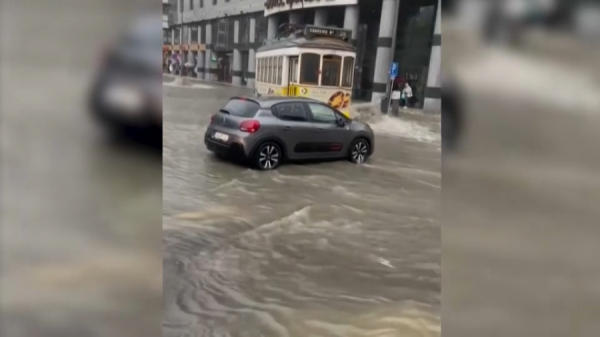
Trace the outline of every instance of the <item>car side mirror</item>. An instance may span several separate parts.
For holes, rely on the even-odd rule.
[[[346,124],[346,123],[343,119],[339,118],[336,120],[336,124],[340,127],[344,127]]]

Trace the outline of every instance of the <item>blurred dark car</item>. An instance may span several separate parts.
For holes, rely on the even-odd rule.
[[[464,119],[461,105],[462,95],[457,82],[450,78],[443,78],[442,85],[442,112],[441,116],[442,122],[442,146],[444,150],[451,151],[457,150],[458,145],[461,135],[464,123]]]
[[[110,131],[123,135],[143,139],[152,143],[160,144],[162,140],[162,38],[160,17],[140,17],[107,48],[102,56],[101,63],[93,82],[89,102],[93,116]]]

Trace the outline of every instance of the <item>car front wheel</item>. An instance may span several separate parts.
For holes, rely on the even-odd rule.
[[[370,151],[370,146],[368,142],[364,139],[357,139],[352,145],[350,149],[349,158],[350,161],[357,164],[362,164],[368,159]]]
[[[279,146],[272,142],[268,142],[261,145],[258,149],[254,157],[254,166],[260,170],[272,170],[277,168],[280,164],[282,160],[282,152]]]

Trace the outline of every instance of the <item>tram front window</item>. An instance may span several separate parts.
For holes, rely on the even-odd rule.
[[[354,63],[354,58],[349,56],[345,57],[344,58],[343,72],[342,83],[342,87],[351,88],[353,83]]]
[[[321,86],[334,86],[336,87],[340,85],[341,56],[331,55],[325,55],[323,58],[322,81]]]
[[[301,84],[318,85],[319,83],[319,72],[321,55],[317,54],[309,53],[304,53],[301,57],[301,71],[300,82]]]

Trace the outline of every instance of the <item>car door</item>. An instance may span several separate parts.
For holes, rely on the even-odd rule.
[[[278,104],[273,107],[273,114],[278,118],[278,136],[285,142],[286,152],[289,158],[294,159],[299,159],[308,158],[314,155],[314,147],[312,142],[315,132],[315,126],[310,120],[310,116],[306,106],[301,102],[287,102]]]
[[[351,133],[346,119],[339,113],[327,105],[318,103],[306,103],[307,107],[309,111],[316,130],[314,139],[317,155],[325,157],[334,156],[344,156],[347,152],[350,141]],[[339,124],[339,120],[345,121]]]

